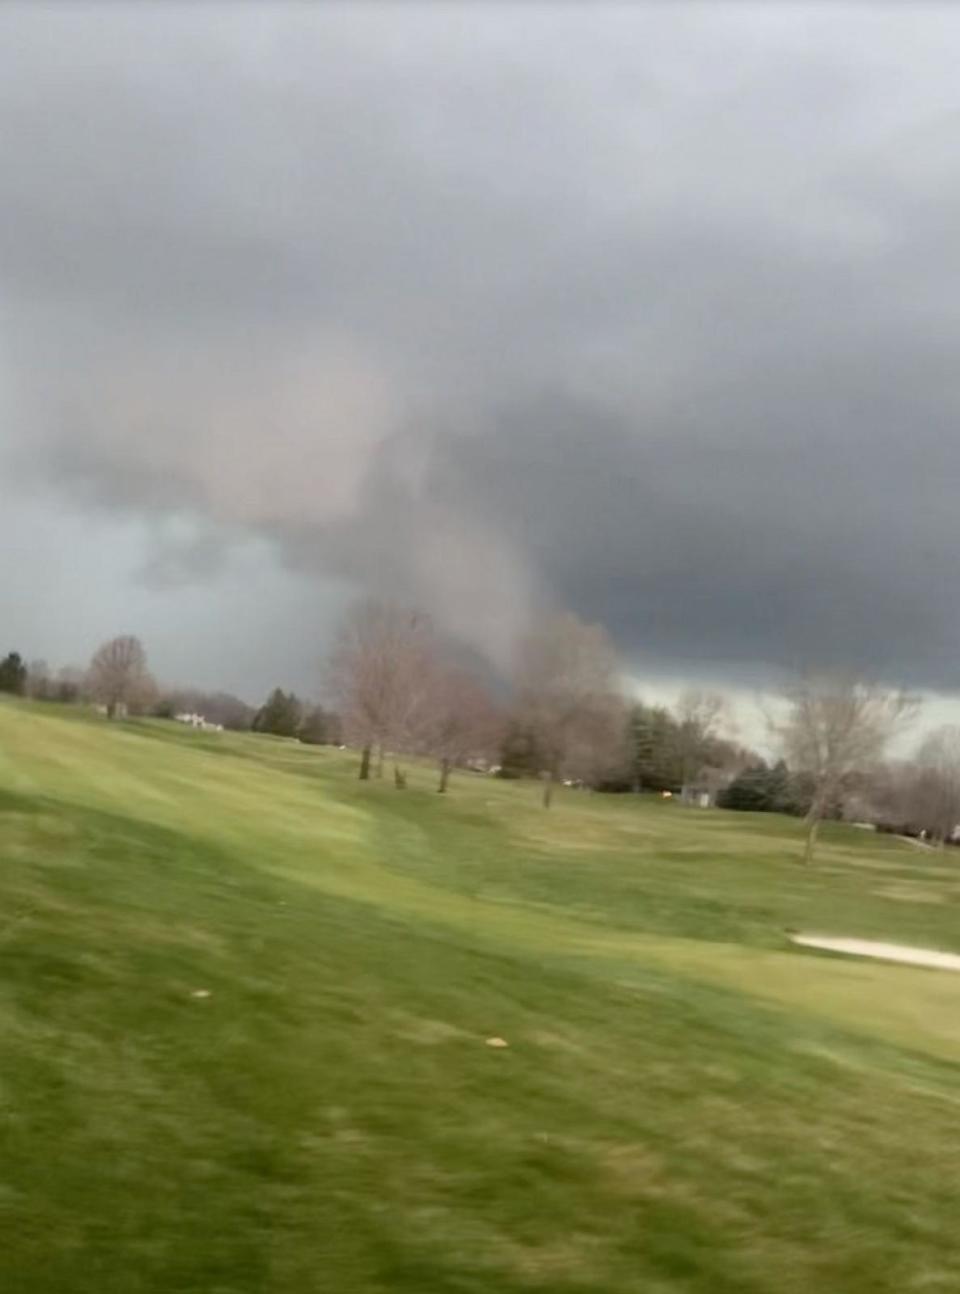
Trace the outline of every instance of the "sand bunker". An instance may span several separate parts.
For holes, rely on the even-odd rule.
[[[796,944],[853,955],[904,963],[912,965],[956,971],[960,971],[960,955],[884,942],[877,942],[854,938],[838,938],[807,934],[791,934],[790,939]]]

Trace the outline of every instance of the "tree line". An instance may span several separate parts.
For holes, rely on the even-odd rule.
[[[600,760],[594,760],[586,782],[595,789],[612,792],[658,791],[676,794],[700,776],[709,781],[711,773],[732,777],[742,768],[761,762],[760,756],[723,733],[732,727],[731,709],[723,696],[715,692],[690,689],[680,697],[675,707],[651,705],[641,700],[621,701],[621,715]],[[543,762],[536,731],[522,713],[509,721],[502,744],[501,775],[510,778],[536,776]]]
[[[342,726],[335,712],[315,702],[302,701],[296,694],[276,687],[258,709],[235,695],[221,690],[160,687],[149,669],[146,651],[137,637],[125,634],[100,645],[86,668],[67,666],[53,672],[44,659],[26,663],[18,652],[10,652],[0,662],[0,692],[46,702],[95,704],[101,706],[109,718],[142,716],[170,719],[185,715],[201,717],[211,725],[235,731],[253,731],[296,738],[307,744],[342,744]]]
[[[771,764],[733,738],[729,706],[720,693],[690,689],[672,709],[628,697],[623,663],[605,630],[566,612],[539,617],[518,640],[509,679],[497,676],[442,634],[422,610],[370,597],[349,609],[338,630],[324,673],[323,701],[310,703],[276,687],[257,710],[229,693],[157,687],[139,639],[123,635],[98,647],[85,671],[68,667],[53,674],[42,661],[28,664],[14,651],[0,662],[0,691],[65,702],[93,701],[111,717],[144,714],[170,718],[188,711],[228,728],[356,748],[358,778],[383,777],[389,764],[396,787],[405,788],[409,756],[432,757],[437,765],[437,791],[446,792],[454,769],[475,766],[506,777],[539,779],[546,808],[561,781],[602,791],[671,793],[705,787],[721,808],[801,814],[807,821],[805,859],[812,859],[820,823],[826,818],[858,815],[886,829],[926,833],[939,842],[950,841],[960,821],[960,728],[944,727],[926,738],[911,761],[883,762],[884,752],[916,715],[917,702],[905,692],[835,672],[806,674],[786,686],[768,719],[769,738],[779,757]]]

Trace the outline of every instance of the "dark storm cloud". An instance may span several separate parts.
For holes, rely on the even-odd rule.
[[[213,574],[236,536],[267,537],[287,566],[415,596],[500,659],[530,606],[556,600],[611,626],[626,651],[653,664],[720,673],[739,665],[845,659],[928,685],[959,686],[955,495],[960,474],[957,274],[960,179],[955,163],[960,19],[944,9],[710,6],[549,7],[110,7],[3,10],[0,26],[2,352],[13,413],[6,420],[7,474],[83,506],[148,521],[160,538],[146,575],[159,585]],[[168,517],[190,522],[175,543],[163,540]]]

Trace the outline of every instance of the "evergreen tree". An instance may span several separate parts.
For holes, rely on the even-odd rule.
[[[776,812],[802,816],[809,806],[810,792],[803,779],[792,775],[782,759],[770,769],[763,761],[743,769],[733,781],[718,795],[718,807],[742,811],[765,812]]]
[[[5,692],[17,695],[22,695],[26,689],[27,677],[27,668],[18,652],[10,652],[0,663],[0,692]]]
[[[287,737],[296,737],[302,719],[302,706],[295,694],[283,692],[281,688],[275,688],[262,708],[258,711],[253,723],[253,731]]]
[[[717,799],[718,807],[734,810],[759,812],[772,811],[772,774],[765,764],[761,764],[743,769],[738,775],[719,795]]]
[[[325,710],[321,705],[316,705],[303,713],[296,735],[302,743],[319,745],[328,744],[340,744],[341,736],[341,726],[339,717],[335,712]]]
[[[665,708],[648,706],[639,701],[632,709],[628,721],[628,754],[631,778],[636,789],[665,790],[679,791],[683,779],[683,762],[681,754],[676,721]]]

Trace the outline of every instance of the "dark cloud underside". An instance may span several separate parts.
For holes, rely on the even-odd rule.
[[[265,541],[287,569],[414,596],[499,658],[530,607],[556,600],[609,625],[627,652],[655,667],[714,672],[822,659],[851,661],[932,686],[960,686],[956,500],[960,474],[959,172],[956,166],[960,17],[945,7],[748,6],[143,6],[5,6],[0,15],[0,254],[3,489],[34,493],[38,517],[72,508],[147,527],[155,546],[144,575],[169,600],[178,581],[207,580],[212,600],[232,545]]]

